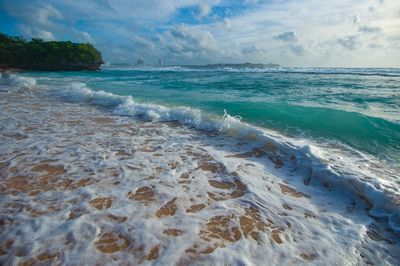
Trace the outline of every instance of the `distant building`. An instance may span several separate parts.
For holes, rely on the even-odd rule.
[[[136,64],[134,65],[139,66],[144,66],[145,62],[144,62],[143,58],[139,58],[136,62]]]
[[[159,61],[159,67],[163,67],[164,65],[164,63],[162,59],[159,59],[158,63]]]

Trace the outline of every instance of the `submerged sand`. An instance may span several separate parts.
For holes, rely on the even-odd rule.
[[[272,142],[256,148],[244,140],[232,140],[215,133],[200,132],[176,123],[151,122],[113,115],[107,111],[86,105],[61,102],[31,90],[17,90],[10,92],[0,91],[0,130],[0,264],[32,265],[45,263],[74,265],[85,264],[152,264],[156,265],[223,264],[245,265],[276,264],[396,264],[400,251],[397,235],[368,215],[366,203],[343,197],[326,184],[312,183],[306,178],[299,179],[294,170],[301,159],[292,154],[282,154]]]

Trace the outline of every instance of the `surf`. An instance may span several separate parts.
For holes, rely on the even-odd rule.
[[[52,95],[64,101],[87,104],[99,107],[105,108],[116,115],[127,116],[148,121],[171,122],[178,122],[183,125],[193,128],[219,134],[225,138],[230,138],[233,143],[237,143],[243,140],[250,141],[253,148],[247,152],[251,158],[251,152],[260,151],[265,158],[278,155],[283,164],[288,166],[285,170],[291,172],[295,172],[299,177],[310,182],[314,180],[325,183],[343,192],[350,197],[361,201],[368,206],[370,215],[374,217],[387,219],[389,226],[396,232],[400,232],[400,210],[398,202],[400,188],[397,182],[397,173],[385,171],[385,179],[380,176],[383,172],[377,168],[367,167],[363,168],[363,164],[369,164],[374,161],[379,162],[372,157],[347,147],[348,152],[337,153],[340,149],[334,150],[328,145],[324,146],[306,139],[297,139],[284,136],[276,132],[245,123],[240,116],[232,116],[225,111],[222,117],[218,117],[207,114],[198,109],[184,106],[169,107],[151,103],[137,103],[132,96],[122,96],[102,91],[94,91],[82,83],[73,83],[57,89],[49,89]],[[290,168],[294,157],[300,163],[294,168]],[[272,151],[264,148],[272,144],[276,149]],[[332,156],[331,152],[335,152],[336,156]],[[337,122],[344,118],[339,117]],[[354,125],[355,121],[348,122]],[[354,157],[346,157],[350,155]]]

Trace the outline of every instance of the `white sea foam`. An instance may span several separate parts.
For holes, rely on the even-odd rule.
[[[360,153],[354,158],[348,157],[339,150],[334,155],[328,146],[325,151],[314,142],[288,138],[271,131],[255,127],[241,121],[241,117],[233,117],[225,112],[224,117],[220,119],[206,115],[201,110],[188,107],[168,107],[150,103],[138,103],[130,96],[120,96],[105,92],[92,90],[83,83],[73,83],[55,91],[57,95],[68,101],[87,103],[104,107],[111,107],[115,114],[142,118],[151,121],[176,121],[195,128],[209,131],[218,132],[228,137],[243,138],[254,141],[254,146],[261,145],[267,142],[272,142],[279,147],[279,151],[284,155],[294,154],[301,160],[301,168],[295,171],[301,172],[308,168],[310,177],[328,183],[345,192],[352,197],[360,197],[368,204],[373,205],[370,214],[374,216],[388,219],[390,227],[400,233],[400,209],[398,203],[400,195],[400,187],[395,183],[397,173],[393,173],[386,178],[377,177],[383,172],[373,172],[377,169],[360,169],[360,161],[367,163],[374,159]],[[286,156],[287,161],[291,157]],[[342,156],[339,160],[336,156]]]
[[[125,102],[129,97],[125,97],[102,91],[94,91],[89,88],[83,83],[75,82],[67,86],[60,88],[55,91],[58,96],[68,101],[73,102],[80,103],[80,102],[106,107],[114,107],[119,105]]]
[[[398,69],[384,68],[379,69],[363,68],[287,68],[283,67],[271,68],[235,68],[227,67],[225,68],[218,68],[215,70],[219,71],[236,72],[273,73],[310,74],[326,74],[334,75],[338,74],[351,75],[379,76],[396,77],[400,77],[400,73]]]
[[[374,221],[364,209],[366,199],[373,204],[370,214],[376,209],[381,217],[389,217],[389,222],[395,230],[394,208],[378,208],[378,204],[387,204],[391,200],[384,196],[393,186],[391,179],[378,178],[367,168],[371,158],[355,151],[346,153],[338,146],[335,151],[329,144],[325,147],[304,139],[291,139],[269,130],[253,127],[226,113],[221,120],[205,115],[200,110],[183,107],[170,107],[135,102],[133,98],[92,90],[82,83],[57,88],[33,90],[39,97],[21,93],[4,93],[0,99],[1,121],[0,128],[7,140],[0,143],[3,180],[17,181],[6,187],[1,186],[0,204],[2,224],[1,240],[13,239],[11,247],[1,244],[7,254],[0,257],[0,263],[15,264],[34,258],[46,259],[54,255],[53,260],[61,264],[138,264],[169,265],[182,264],[205,265],[260,265],[267,261],[272,265],[286,265],[311,263],[323,265],[353,265],[369,263],[388,265],[397,263],[399,247],[396,238],[385,230],[385,221]],[[142,187],[150,187],[155,191],[154,200],[148,203],[128,198]],[[172,200],[176,209],[172,215],[157,216],[157,212]],[[55,179],[41,166],[64,166]],[[186,210],[195,204],[204,204],[204,209],[191,213]],[[97,199],[108,199],[110,204],[100,204],[97,209],[92,201]],[[228,188],[214,187],[210,181],[227,182]],[[156,246],[159,250],[155,259],[147,257]],[[178,230],[178,236],[166,235],[166,229]],[[26,189],[20,182],[26,177],[31,188]],[[179,121],[187,127],[158,121]],[[226,198],[214,201],[209,192]],[[219,134],[206,134],[194,128],[205,129]],[[104,246],[110,248],[112,253],[102,250]],[[55,102],[53,95],[63,100]],[[41,97],[47,93],[51,98]],[[247,226],[243,221],[251,221]]]
[[[253,68],[243,67],[244,68],[236,67],[226,67],[188,66],[178,66],[156,67],[149,66],[145,67],[117,67],[105,67],[104,69],[108,70],[145,71],[174,71],[178,72],[197,71],[211,71],[245,73],[270,73],[313,74],[317,74],[334,75],[338,74],[351,75],[375,76],[392,77],[400,77],[400,70],[393,68],[303,68],[281,67],[257,67]]]
[[[167,66],[163,67],[149,66],[140,67],[134,66],[106,66],[101,69],[107,70],[111,70],[128,71],[173,71],[180,72],[191,71],[195,71],[197,70],[193,69],[183,66]]]
[[[6,73],[0,73],[0,90],[1,88],[4,90],[9,90],[17,88],[29,88],[34,85],[36,84],[36,79],[19,75],[17,75],[5,72]]]

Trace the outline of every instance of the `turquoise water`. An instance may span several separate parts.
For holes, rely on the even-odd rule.
[[[131,95],[136,102],[154,103],[166,106],[188,106],[216,116],[222,116],[225,110],[231,115],[241,116],[244,122],[277,131],[285,135],[321,141],[339,142],[397,165],[400,160],[400,69],[260,69],[197,69],[173,68],[159,69],[105,69],[99,72],[39,73],[32,74],[40,83],[51,84],[55,86],[68,82],[79,82],[84,83],[93,90],[101,90],[119,95]]]

